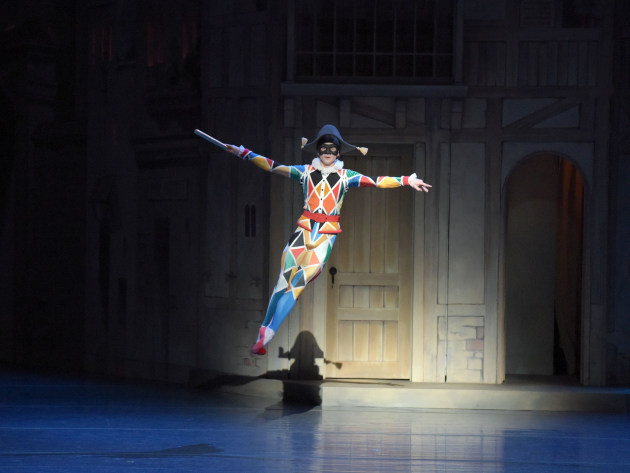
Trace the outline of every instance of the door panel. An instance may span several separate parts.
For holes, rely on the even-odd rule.
[[[410,379],[411,268],[412,198],[413,191],[406,187],[395,189],[351,189],[346,197],[342,211],[341,223],[343,231],[338,238],[327,269],[334,267],[337,271],[333,279],[328,272],[327,347],[326,358],[335,363],[327,363],[326,377]],[[370,176],[386,175],[397,176],[411,173],[411,149],[387,147],[387,155],[370,150],[369,157],[345,159],[346,167]]]

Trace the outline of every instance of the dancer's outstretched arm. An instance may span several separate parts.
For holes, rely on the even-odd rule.
[[[259,168],[272,173],[277,174],[297,180],[301,180],[305,170],[305,165],[287,165],[281,164],[263,156],[259,155],[244,147],[226,144],[226,150],[244,160],[250,161]]]
[[[348,176],[348,187],[366,187],[391,188],[403,186],[407,185],[413,187],[415,190],[420,191],[428,192],[432,186],[417,177],[415,173],[409,176],[402,176],[398,177],[384,176],[372,177],[363,175],[355,171],[351,171],[349,170],[347,174]]]

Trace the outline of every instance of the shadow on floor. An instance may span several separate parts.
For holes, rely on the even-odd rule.
[[[289,369],[271,371],[259,376],[250,376],[200,370],[196,372],[192,372],[188,383],[191,387],[203,389],[219,389],[239,387],[254,383],[260,380],[276,381],[282,384],[282,402],[292,409],[303,406],[310,408],[315,405],[320,405],[322,401],[320,392],[323,379],[317,360],[324,358],[323,350],[319,347],[313,334],[307,331],[302,331],[296,338],[294,345],[287,351],[282,347],[278,348],[278,357],[287,359],[289,363]],[[336,364],[341,366],[341,362]],[[324,359],[325,363],[329,362]]]

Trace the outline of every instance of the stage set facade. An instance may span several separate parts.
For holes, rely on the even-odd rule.
[[[2,74],[3,114],[12,152],[5,168],[2,240],[3,280],[0,352],[3,362],[34,366],[70,367],[88,372],[191,383],[221,373],[253,377],[404,379],[432,383],[502,383],[508,375],[567,376],[587,385],[630,383],[630,223],[630,156],[630,9],[624,1],[533,0],[457,0],[331,1],[258,0],[236,1],[65,1],[68,14],[49,1],[50,16],[17,9],[14,25],[2,32],[9,73]],[[368,175],[418,175],[434,186],[427,195],[408,189],[353,189],[342,209],[342,230],[323,274],[309,286],[262,358],[249,354],[279,270],[281,252],[301,213],[303,194],[297,182],[265,173],[194,136],[195,128],[286,164],[308,163],[313,158],[300,150],[302,136],[312,140],[325,122],[335,124],[348,142],[369,148],[367,155],[344,155],[345,166]],[[66,36],[50,33],[56,25]]]

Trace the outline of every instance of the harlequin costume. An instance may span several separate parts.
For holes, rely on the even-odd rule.
[[[341,232],[340,221],[340,212],[346,192],[351,188],[364,187],[391,188],[410,185],[410,180],[416,178],[415,173],[409,176],[393,177],[385,176],[369,177],[343,167],[343,162],[337,159],[332,166],[325,167],[317,156],[310,165],[283,165],[240,146],[233,152],[243,159],[251,162],[263,170],[288,177],[301,183],[304,195],[304,203],[303,212],[297,222],[297,228],[290,238],[282,253],[280,274],[271,296],[265,318],[259,330],[258,338],[251,350],[254,354],[262,355],[266,353],[266,347],[294,306],[296,301],[308,283],[315,279],[321,272],[328,259],[337,235]],[[322,143],[332,143],[338,147],[338,154],[357,149],[365,154],[368,149],[355,147],[344,141],[336,128],[329,124],[321,128],[316,139],[309,142],[303,138],[303,149],[308,150],[317,150]]]

